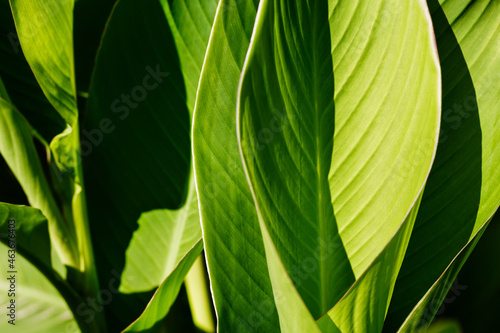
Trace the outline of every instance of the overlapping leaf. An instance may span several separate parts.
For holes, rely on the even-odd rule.
[[[101,44],[91,85],[82,140],[82,156],[89,196],[90,219],[93,227],[96,250],[104,254],[97,263],[101,273],[100,279],[103,284],[111,277],[111,268],[120,271],[125,268],[121,290],[133,294],[116,296],[124,301],[112,303],[108,311],[113,314],[110,327],[124,327],[128,318],[137,318],[151,296],[150,292],[140,295],[144,290],[151,290],[159,284],[200,236],[200,228],[191,203],[197,208],[192,196],[194,188],[188,192],[192,180],[189,176],[190,150],[190,118],[188,96],[194,96],[196,87],[185,88],[184,80],[197,81],[203,57],[181,64],[176,47],[184,38],[183,26],[188,23],[185,10],[171,11],[167,2],[122,0],[116,6],[109,21]],[[205,21],[191,27],[199,28],[202,32],[197,48],[184,48],[203,55],[212,22],[208,19],[209,25]],[[144,271],[144,256],[148,256],[155,265]],[[148,280],[141,284],[133,283],[132,277],[139,278],[146,275]],[[155,235],[158,240],[145,242],[144,235]],[[186,4],[203,9],[197,2],[193,1]],[[171,236],[181,243],[170,243]],[[158,234],[158,228],[170,229]],[[205,3],[208,15],[211,7]],[[128,247],[127,258],[123,254]],[[154,251],[161,248],[160,255]],[[137,222],[141,218],[139,229]]]
[[[500,70],[500,57],[498,53],[500,21],[500,4],[494,1],[473,2],[469,1],[439,1],[428,0],[435,27],[443,78],[443,118],[437,156],[424,195],[420,211],[395,291],[394,298],[389,310],[387,330],[393,332],[439,277],[444,274],[453,279],[452,272],[443,273],[452,260],[456,262],[448,269],[456,274],[469,254],[464,254],[454,259],[458,252],[472,251],[472,245],[461,251],[468,241],[474,243],[477,232],[493,214],[500,203],[499,171],[500,156],[497,147],[499,139],[498,133],[500,88],[498,81]],[[426,322],[435,314],[426,312]],[[445,283],[442,288],[449,288],[451,284]]]
[[[279,330],[278,318],[272,292],[262,238],[255,209],[240,159],[236,134],[236,103],[238,83],[253,27],[258,2],[250,0],[236,1],[221,0],[219,5],[200,81],[194,114],[193,133],[193,153],[196,180],[203,230],[205,249],[212,289],[217,315],[219,332],[248,332],[263,331],[275,332]]]
[[[361,2],[350,15],[364,29],[374,29],[369,35],[353,32],[345,13],[355,6],[348,2],[329,3],[333,12],[328,26],[327,8],[304,1],[288,5],[277,2],[264,2],[254,30],[254,37],[242,78],[239,106],[242,155],[248,170],[249,181],[264,222],[294,283],[312,314],[317,318],[331,309],[357,277],[362,276],[349,292],[320,323],[325,330],[356,331],[381,330],[394,282],[402,260],[417,211],[419,198],[435,152],[440,106],[440,85],[436,49],[432,42],[432,27],[425,8],[417,1],[401,4],[397,2]],[[394,176],[392,168],[400,169],[409,163],[416,169],[411,174]],[[386,26],[372,28],[384,15]],[[276,126],[279,114],[286,126]],[[326,245],[327,249],[335,244],[336,250],[328,252],[321,248]]]

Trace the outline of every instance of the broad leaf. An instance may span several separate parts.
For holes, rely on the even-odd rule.
[[[255,18],[258,1],[248,0],[240,1],[220,0],[200,80],[193,122],[193,153],[196,180],[207,262],[218,321],[218,332],[275,332],[280,329],[270,281],[262,238],[255,208],[242,166],[236,134],[236,110],[237,88]]]
[[[346,331],[369,331],[374,328],[381,330],[392,290],[409,238],[418,207],[418,202],[434,155],[438,137],[440,86],[436,49],[432,37],[432,27],[425,8],[417,1],[407,3],[362,1],[358,6],[348,2],[330,3],[333,12],[328,26],[327,8],[301,1],[288,5],[264,1],[265,8],[256,25],[247,63],[242,76],[239,106],[242,153],[257,206],[291,278],[314,317],[318,318],[332,308],[354,281],[354,276],[360,279],[325,318],[332,323],[327,329]],[[353,34],[351,22],[344,19],[351,8],[355,11],[353,18],[364,30],[385,15],[387,26],[376,29],[368,36]],[[392,168],[400,168],[411,162],[416,170],[403,181],[394,174]],[[360,20],[367,13],[371,13],[367,20]]]
[[[71,125],[76,124],[78,113],[76,102],[76,90],[74,76],[73,35],[73,14],[74,0],[51,0],[47,1],[11,0],[11,5],[18,36],[25,56],[32,69],[35,76],[47,98],[63,118]]]
[[[143,253],[136,252],[139,241],[130,243],[137,228],[137,236],[155,233],[158,244],[166,243],[175,231],[171,229],[175,217],[176,228],[187,222],[179,213],[165,213],[165,210],[178,211],[187,201],[189,186],[190,140],[190,115],[188,96],[194,96],[193,88],[183,86],[186,79],[197,81],[196,72],[201,65],[181,64],[176,46],[182,39],[181,27],[185,24],[185,11],[170,11],[168,3],[151,0],[143,1],[121,0],[114,9],[102,39],[91,84],[82,135],[82,158],[89,201],[90,218],[96,252],[103,253],[97,260],[101,283],[106,283],[112,276],[112,269],[120,272],[125,268],[123,286],[128,295],[121,293],[116,297],[121,301],[111,303],[106,309],[110,327],[124,328],[130,318],[137,318],[151,296],[151,292],[139,294],[158,285],[187,248],[192,246],[200,234],[199,227],[190,219],[192,228],[186,228],[185,248],[177,248],[175,244],[162,245],[163,251],[174,250],[170,253],[160,252],[174,261],[150,268],[156,272],[143,285],[132,283],[130,277],[137,274],[137,269],[143,270],[143,266],[132,269],[133,265],[143,258]],[[210,26],[201,21],[199,28],[208,39]],[[205,50],[206,42],[195,45],[201,50]],[[165,228],[165,233],[158,233],[158,228]],[[129,245],[128,259],[124,254]],[[159,256],[155,254],[154,262],[158,262]]]
[[[31,69],[25,59],[15,27],[9,2],[8,0],[0,0],[0,36],[0,57],[2,61],[0,64],[0,76],[3,80],[12,102],[25,117],[46,144],[51,141],[54,136],[64,130],[65,124],[63,119],[48,101],[35,78]]]
[[[500,204],[500,153],[497,148],[500,138],[496,125],[500,122],[500,87],[497,83],[500,77],[500,57],[497,46],[500,42],[500,35],[497,31],[500,27],[500,3],[493,1],[474,2],[465,0],[441,1],[442,6],[435,0],[428,0],[436,33],[436,37],[442,69],[443,93],[443,119],[437,155],[425,191],[417,221],[396,287],[389,311],[387,331],[395,331],[410,311],[430,288],[466,243],[476,237],[477,232],[492,215]]]

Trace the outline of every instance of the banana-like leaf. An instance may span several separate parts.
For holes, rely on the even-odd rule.
[[[430,18],[420,1],[400,3],[396,1],[373,2],[363,1],[356,7],[348,2],[330,3],[333,14],[328,25],[328,8],[317,3],[298,1],[289,5],[273,2],[264,2],[262,14],[258,18],[242,79],[239,98],[239,124],[242,153],[257,206],[291,278],[314,317],[318,318],[333,307],[358,276],[358,281],[321,323],[332,323],[325,330],[360,331],[381,330],[393,285],[403,258],[418,207],[418,203],[437,145],[440,108],[440,77]],[[358,22],[365,29],[384,16],[386,26],[375,30],[369,37],[354,35],[344,13],[354,6],[353,21],[369,12],[372,18]],[[399,168],[410,162],[417,169],[403,181],[393,178],[392,166]],[[276,122],[281,112],[281,123]],[[352,43],[360,38],[360,44]],[[305,274],[297,274],[297,268]]]
[[[279,323],[266,261],[263,241],[255,208],[242,166],[236,134],[236,104],[238,84],[255,19],[258,1],[254,0],[233,1],[229,0],[220,0],[199,84],[193,123],[193,154],[196,180],[207,262],[218,321],[218,332],[279,332]]]
[[[334,128],[334,84],[328,16],[328,3],[300,1],[287,5],[274,1],[263,1],[260,6],[243,74],[239,97],[240,136],[242,155],[247,168],[252,189],[260,212],[279,254],[297,289],[314,318],[318,318],[332,308],[354,281],[354,275],[339,235],[332,205],[328,175],[332,159]],[[297,269],[306,273],[300,276],[296,273]],[[295,316],[283,319],[282,323]]]
[[[49,0],[45,2],[24,0],[11,0],[10,2],[18,36],[25,56],[32,69],[35,76],[47,98],[63,118],[72,126],[76,123],[78,114],[76,102],[76,91],[74,73],[73,34],[73,14],[74,0]]]
[[[500,44],[500,4],[495,1],[475,1],[460,0],[446,1],[429,0],[428,4],[432,15],[442,70],[443,94],[442,122],[440,140],[435,161],[424,194],[420,210],[405,259],[398,279],[389,311],[386,330],[391,333],[396,330],[411,310],[427,292],[457,254],[470,241],[477,237],[477,232],[494,213],[500,202],[500,154],[497,148],[500,138],[496,125],[500,120],[500,87],[498,83],[500,76],[500,56],[497,49]],[[465,260],[468,255],[464,255],[454,260]],[[451,287],[448,282],[444,288]],[[462,263],[453,264],[461,267]]]
[[[185,39],[184,25],[199,29],[201,42],[184,48],[196,54],[205,52],[212,20],[193,23],[186,18],[186,8],[169,7],[169,3],[152,0],[142,1],[121,0],[114,9],[102,39],[90,88],[82,139],[82,157],[88,193],[90,217],[96,251],[106,254],[97,259],[101,283],[106,283],[112,276],[112,268],[120,272],[125,268],[121,288],[127,295],[121,293],[116,296],[120,301],[114,302],[107,307],[111,327],[125,328],[130,318],[138,318],[151,296],[152,292],[140,293],[158,286],[179,260],[201,235],[199,223],[194,217],[191,203],[196,208],[193,188],[189,191],[192,180],[189,176],[190,150],[190,116],[188,96],[194,96],[196,87],[184,87],[184,80],[198,81],[203,55],[181,64],[176,45]],[[197,1],[188,1],[184,4],[206,11],[209,16],[211,6],[207,2],[203,8]],[[155,264],[149,271],[144,271],[144,258],[147,254]],[[146,234],[159,238],[140,250]],[[148,275],[148,280],[140,284],[134,283],[130,278]],[[162,249],[161,256],[154,250],[156,243]],[[178,243],[170,243],[170,237],[174,237]],[[128,247],[127,256],[122,255]],[[159,233],[159,228],[166,232]],[[182,234],[183,239],[176,239]]]
[[[3,80],[12,102],[25,117],[41,139],[47,144],[51,141],[54,136],[62,132],[65,127],[65,123],[63,119],[48,101],[35,78],[24,56],[15,27],[9,2],[8,0],[1,0],[0,3],[0,42],[0,57],[2,61],[0,64],[0,76]]]
[[[181,286],[186,275],[197,258],[203,249],[203,243],[201,239],[199,239],[194,246],[185,255],[158,288],[150,302],[140,317],[124,330],[124,332],[142,332],[154,328],[155,324],[159,323],[161,319],[165,317],[178,294]]]
[[[178,210],[153,210],[142,214],[138,221],[139,227],[134,233],[126,254],[126,261],[119,290],[124,293],[148,291],[158,287],[164,279],[170,275],[184,256],[202,236],[201,232],[198,209],[198,204],[193,176],[191,177],[189,194],[186,204]]]

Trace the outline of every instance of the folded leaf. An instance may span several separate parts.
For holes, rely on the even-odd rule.
[[[250,193],[241,162],[236,134],[236,110],[237,88],[255,18],[258,1],[254,0],[234,1],[220,0],[199,85],[193,123],[193,154],[196,180],[207,262],[218,321],[218,332],[278,332],[279,324],[265,256],[264,246],[255,207]]]
[[[500,3],[493,1],[478,2],[463,0],[442,1],[428,0],[436,33],[436,37],[442,70],[443,94],[442,123],[439,144],[436,157],[422,201],[421,207],[389,310],[386,331],[391,332],[396,330],[411,310],[427,292],[466,243],[476,237],[477,232],[492,215],[500,204],[500,153],[497,148],[500,138],[497,126],[500,121],[500,87],[497,83],[500,77],[500,57],[497,46],[500,41],[500,34],[494,32],[500,28]]]
[[[239,98],[239,122],[241,149],[255,201],[287,271],[315,319],[329,311],[322,321],[329,320],[331,324],[321,329],[362,332],[381,329],[392,290],[409,239],[422,191],[437,145],[440,108],[440,77],[430,19],[424,7],[417,1],[406,3],[392,2],[330,3],[333,13],[328,24],[328,7],[305,1],[298,1],[287,5],[277,2],[264,2],[262,14],[258,18],[242,79]],[[389,11],[398,8],[398,15],[385,16],[387,27],[376,29],[368,36],[352,36],[351,27],[368,27]],[[415,169],[404,181],[390,170],[403,167],[411,162]],[[352,21],[345,21],[345,13],[351,6],[355,12]],[[335,307],[336,303],[353,283],[356,276],[358,281]],[[356,48],[355,38],[361,38],[361,50]],[[369,20],[361,20],[365,13],[370,13]]]

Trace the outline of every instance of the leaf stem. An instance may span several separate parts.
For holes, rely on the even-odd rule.
[[[214,317],[209,286],[208,277],[204,267],[203,252],[196,260],[188,274],[186,275],[185,284],[193,319],[195,326],[203,332],[215,332]]]

